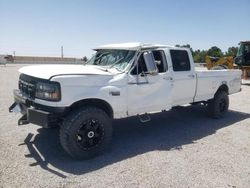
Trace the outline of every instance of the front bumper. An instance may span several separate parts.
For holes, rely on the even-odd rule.
[[[14,97],[14,102],[9,108],[9,112],[13,112],[13,110],[18,104],[20,107],[20,112],[21,112],[23,116],[18,120],[18,125],[21,125],[31,123],[47,128],[52,126],[56,124],[64,115],[67,109],[64,107],[52,107],[43,105],[36,103],[32,100],[22,95],[19,90],[15,90],[13,91]]]

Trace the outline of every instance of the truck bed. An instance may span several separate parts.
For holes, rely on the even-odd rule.
[[[225,83],[229,86],[230,86],[228,89],[228,93],[231,94],[238,92],[240,90],[241,76],[242,72],[239,70],[208,70],[200,68],[196,68],[195,70],[197,82],[196,92],[194,101],[196,102],[206,100],[214,97],[214,94],[219,86]]]

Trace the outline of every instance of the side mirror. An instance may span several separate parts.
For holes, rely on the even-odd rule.
[[[144,60],[146,65],[147,71],[147,73],[151,74],[155,74],[158,73],[158,69],[156,65],[154,57],[152,53],[153,52],[144,52],[143,55]]]

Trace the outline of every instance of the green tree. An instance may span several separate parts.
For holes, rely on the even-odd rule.
[[[196,50],[193,52],[193,58],[195,63],[200,63],[205,62],[205,56],[207,55],[207,51],[205,50],[198,50],[200,49]]]
[[[238,49],[238,47],[229,47],[227,53],[226,51],[225,56],[236,56]]]
[[[89,61],[87,60],[89,59],[85,56],[81,59],[85,62]]]
[[[211,47],[207,52],[207,55],[214,57],[222,57],[223,55],[223,51],[222,53],[221,49],[216,46]]]
[[[190,44],[185,44],[187,45],[183,45],[180,47],[191,48]]]

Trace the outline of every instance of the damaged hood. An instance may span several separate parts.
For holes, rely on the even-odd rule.
[[[31,66],[27,66],[20,69],[19,70],[20,73],[28,75],[34,77],[44,79],[49,79],[55,76],[64,75],[111,75],[115,74],[107,71],[103,68],[91,65],[33,65]]]

